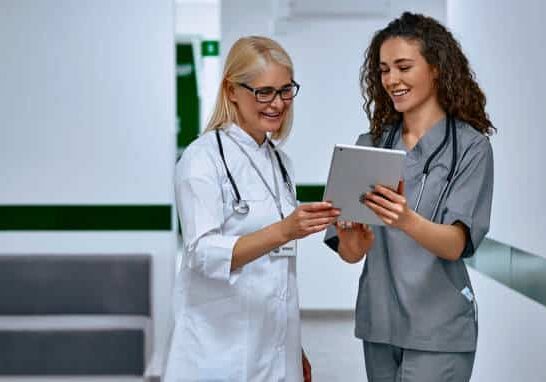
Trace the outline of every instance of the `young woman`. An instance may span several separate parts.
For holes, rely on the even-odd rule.
[[[265,37],[247,37],[237,40],[228,54],[216,106],[206,132],[188,147],[177,165],[176,196],[183,237],[184,254],[175,297],[178,307],[165,381],[224,381],[235,382],[258,381],[296,381],[311,381],[311,368],[301,348],[296,266],[296,240],[325,229],[340,214],[329,203],[321,202],[297,206],[292,165],[288,158],[271,140],[281,141],[287,137],[292,123],[292,102],[300,87],[294,80],[293,65],[287,53],[279,44]]]
[[[375,34],[367,51],[361,71],[361,81],[366,110],[371,124],[370,132],[359,137],[356,144],[405,150],[407,154],[401,181],[397,191],[378,185],[372,190],[363,190],[362,200],[386,225],[369,227],[349,222],[339,222],[327,232],[325,241],[347,262],[354,263],[366,258],[360,282],[356,313],[356,335],[363,340],[367,374],[370,382],[384,381],[423,382],[469,381],[475,356],[477,333],[477,307],[474,293],[462,258],[472,256],[489,229],[493,182],[493,157],[488,137],[494,129],[485,111],[485,98],[459,45],[450,32],[434,19],[417,14],[406,13]]]

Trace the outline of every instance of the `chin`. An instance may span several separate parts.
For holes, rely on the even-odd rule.
[[[273,133],[281,129],[282,123],[283,122],[277,123],[265,122],[267,123],[263,123],[262,126],[265,131],[269,133]]]
[[[400,105],[394,104],[394,108],[397,112],[402,113],[404,113],[409,111],[412,109],[412,105],[398,104]]]

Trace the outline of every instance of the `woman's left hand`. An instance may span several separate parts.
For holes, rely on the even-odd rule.
[[[305,353],[302,348],[302,356],[303,372],[304,382],[310,382],[312,381],[311,372],[311,365],[305,354]]]
[[[381,185],[376,185],[373,191],[364,194],[361,201],[373,211],[386,225],[404,230],[410,224],[412,213],[413,211],[408,207],[404,192],[404,181],[400,181],[397,192]]]

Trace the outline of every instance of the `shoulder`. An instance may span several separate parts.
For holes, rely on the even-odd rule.
[[[367,133],[360,134],[357,139],[356,144],[356,145],[363,146],[373,146],[373,138],[371,133],[369,132],[365,132]]]
[[[459,145],[465,153],[470,154],[488,156],[492,156],[492,148],[489,137],[483,134],[469,124],[460,120],[456,120],[457,133],[457,137],[460,141]]]
[[[371,131],[369,131],[358,136],[356,143],[356,145],[378,147],[382,147],[386,141],[389,134],[394,127],[393,125],[386,125],[383,130],[378,144],[375,144],[373,138]]]
[[[469,124],[458,119],[456,122],[457,130],[457,139],[459,139],[459,143],[457,145],[461,151],[459,158],[460,157],[469,161],[477,160],[493,161],[493,149],[489,137],[481,133]]]
[[[205,174],[212,172],[216,172],[219,153],[218,146],[214,132],[208,132],[204,133],[185,148],[181,157],[176,165],[176,173],[177,177],[189,177],[197,173]]]

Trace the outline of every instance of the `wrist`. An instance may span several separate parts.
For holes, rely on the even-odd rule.
[[[284,219],[274,224],[274,226],[276,233],[276,237],[278,237],[278,241],[285,243],[290,241],[293,240],[292,236],[285,220]]]
[[[419,226],[421,222],[421,216],[413,210],[410,209],[408,213],[407,219],[405,219],[404,223],[400,228],[403,232],[412,237],[411,233],[414,232],[419,229]]]

